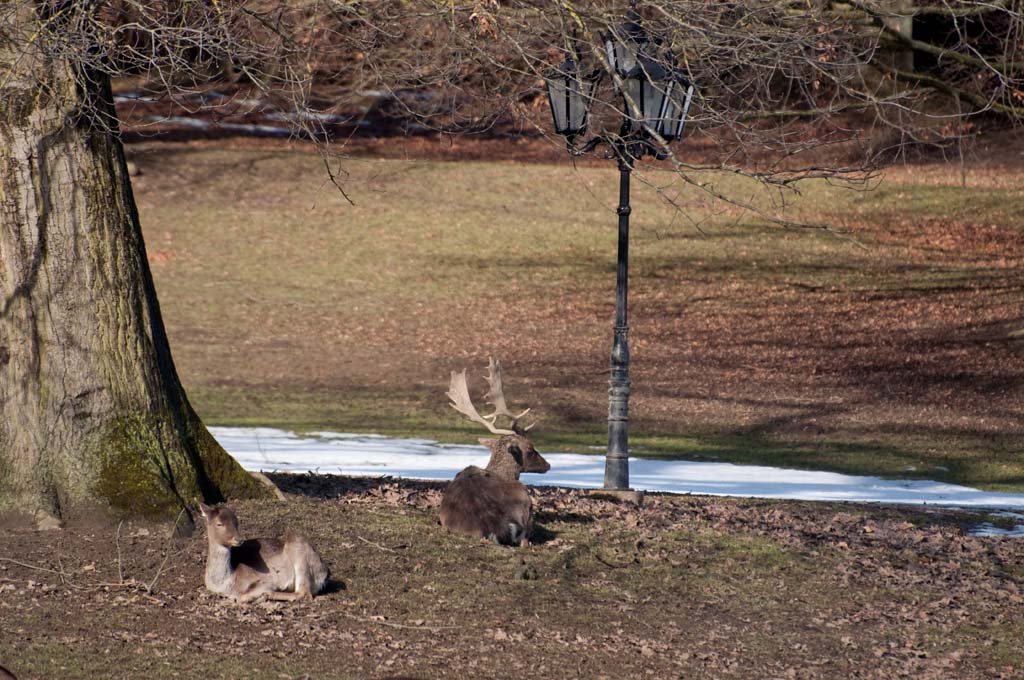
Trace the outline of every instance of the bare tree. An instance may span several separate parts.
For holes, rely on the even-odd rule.
[[[212,439],[189,404],[175,372],[151,278],[113,107],[111,77],[139,79],[148,91],[185,110],[236,107],[253,101],[287,121],[298,136],[339,145],[338,122],[382,106],[407,124],[456,133],[533,130],[549,136],[543,78],[569,52],[607,73],[600,37],[621,22],[626,3],[609,0],[303,0],[285,3],[268,0],[11,0],[0,5],[0,216],[0,502],[59,517],[94,502],[131,511],[167,512],[196,495],[209,502],[261,492]],[[698,86],[691,153],[669,157],[669,168],[714,199],[763,210],[719,189],[712,172],[751,176],[770,192],[786,192],[805,177],[862,179],[885,153],[921,142],[943,144],[962,135],[972,119],[990,115],[1017,122],[1021,112],[1021,18],[1019,2],[764,0],[651,0],[640,5],[648,28],[663,40],[650,57],[683,70]],[[606,77],[596,99],[593,128],[611,133],[624,105]],[[873,126],[896,131],[879,146]],[[229,95],[211,98],[211,83]]]

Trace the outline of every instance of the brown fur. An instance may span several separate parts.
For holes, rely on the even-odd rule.
[[[288,531],[282,539],[270,538],[243,540],[239,532],[237,518],[232,509],[226,507],[214,508],[200,504],[200,511],[207,523],[208,539],[208,551],[205,581],[207,588],[213,592],[241,601],[248,601],[262,597],[281,600],[292,600],[312,597],[324,589],[330,572],[305,538]]]
[[[440,508],[440,523],[450,530],[493,541],[505,545],[528,545],[532,529],[532,503],[527,489],[518,479],[521,472],[545,473],[550,467],[525,436],[515,434],[504,436],[497,440],[480,440],[491,449],[491,458],[486,469],[470,466],[460,472],[445,491]]]

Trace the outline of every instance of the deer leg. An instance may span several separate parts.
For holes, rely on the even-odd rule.
[[[237,596],[236,601],[240,603],[250,603],[264,598],[268,596],[273,592],[273,588],[272,584],[257,580],[253,580],[248,583],[244,591]]]
[[[287,601],[292,602],[305,599],[309,600],[313,600],[308,572],[302,564],[295,567],[295,587],[294,592],[276,591],[270,591],[265,593],[266,599],[277,601]]]
[[[243,593],[237,597],[237,602],[242,603],[250,603],[269,595],[268,591],[258,588],[253,589]]]
[[[295,566],[295,585],[294,592],[296,599],[302,599],[313,600],[313,595],[311,588],[311,579],[308,564],[303,562]]]
[[[275,601],[288,601],[293,602],[305,598],[306,594],[298,592],[287,592],[273,591],[265,594],[267,599]]]

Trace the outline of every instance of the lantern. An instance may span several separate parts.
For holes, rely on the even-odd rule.
[[[665,141],[670,143],[681,138],[694,92],[694,85],[684,77],[676,73],[663,100],[661,111],[653,128]]]
[[[641,17],[634,7],[628,11],[626,22],[620,27],[605,35],[605,51],[608,63],[614,73],[624,80],[638,77],[642,60],[648,57],[651,51],[656,45],[641,25]]]
[[[567,59],[559,68],[549,73],[546,78],[549,100],[556,132],[565,136],[570,140],[586,131],[588,114],[597,80],[596,76],[583,74],[578,64],[573,59]]]

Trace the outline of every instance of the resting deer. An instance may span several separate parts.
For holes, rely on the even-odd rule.
[[[545,473],[551,467],[536,450],[525,434],[532,426],[521,428],[518,422],[530,409],[515,415],[509,411],[504,398],[500,364],[492,359],[489,363],[488,381],[490,388],[486,398],[496,410],[489,416],[480,416],[469,395],[465,372],[452,372],[448,395],[452,407],[473,421],[483,425],[492,433],[501,436],[497,439],[480,439],[491,452],[490,460],[485,469],[470,465],[459,473],[444,492],[440,510],[440,523],[450,530],[489,540],[504,545],[528,546],[532,527],[532,503],[526,488],[519,480],[520,472]],[[500,429],[494,426],[499,415],[512,421],[509,429]]]
[[[199,509],[206,522],[208,538],[208,551],[205,579],[206,587],[213,592],[241,602],[247,602],[263,597],[270,599],[292,601],[305,598],[310,599],[324,589],[330,572],[317,553],[303,537],[287,532],[282,539],[267,538],[243,540],[239,532],[237,516],[229,507],[212,507],[199,503]]]

